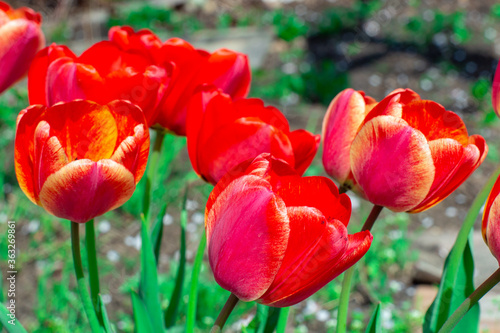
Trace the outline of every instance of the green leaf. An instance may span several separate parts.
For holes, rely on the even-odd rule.
[[[98,296],[98,302],[99,306],[102,316],[104,327],[106,332],[114,333],[115,331],[109,319],[105,305],[100,294]]]
[[[264,333],[273,333],[277,326],[280,315],[281,310],[282,309],[273,307],[269,307],[267,314],[267,316],[264,327]]]
[[[144,303],[136,292],[131,292],[131,296],[133,312],[134,316],[135,328],[135,333],[146,333],[153,332],[153,325],[150,318],[149,314]]]
[[[151,241],[153,245],[153,248],[156,262],[158,265],[163,232],[163,218],[165,215],[167,207],[167,203],[165,203],[162,207],[158,215],[157,216],[155,223],[151,232]]]
[[[181,229],[180,240],[180,253],[179,264],[176,277],[176,281],[168,307],[165,312],[165,325],[168,329],[174,325],[177,318],[177,312],[180,302],[182,295],[182,291],[184,283],[185,272],[186,258],[186,237],[187,211],[186,207],[187,197],[187,189],[186,189],[183,202],[180,225]]]
[[[27,332],[16,318],[14,318],[10,317],[10,313],[6,306],[4,304],[0,304],[0,322],[8,333],[27,333]]]
[[[156,262],[150,238],[149,239],[148,229],[145,220],[141,218],[142,224],[141,235],[142,239],[141,258],[141,266],[139,290],[139,295],[145,306],[151,320],[155,332],[164,332],[163,319],[163,315],[160,303],[157,270]]]
[[[190,287],[189,299],[187,316],[186,321],[186,333],[193,333],[196,325],[196,313],[198,293],[198,288],[199,276],[203,262],[203,258],[206,246],[206,231],[204,230],[202,234],[193,265]]]
[[[428,310],[425,317],[423,328],[424,333],[436,332],[442,327],[446,320],[475,289],[473,284],[474,266],[472,251],[472,230],[468,238],[467,243],[460,259],[456,276],[455,276],[448,271],[448,266],[451,264],[450,255],[446,258],[443,274],[437,296]],[[478,332],[479,324],[479,314],[480,312],[479,305],[475,305],[467,314],[456,326],[453,332],[458,333],[462,332],[473,333]]]
[[[378,303],[372,315],[366,330],[365,332],[368,333],[382,333],[381,320],[380,316],[381,310],[381,303]]]

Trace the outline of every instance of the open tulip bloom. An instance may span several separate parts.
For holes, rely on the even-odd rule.
[[[482,231],[483,237],[490,250],[496,259],[500,262],[500,194],[500,178],[498,178],[490,193],[484,209],[483,217],[482,222]]]
[[[139,108],[126,101],[115,101],[103,106],[89,101],[79,100],[71,102],[57,104],[51,107],[35,105],[21,111],[18,117],[15,144],[15,166],[17,178],[21,188],[31,201],[41,206],[53,215],[76,222],[85,222],[120,206],[130,198],[145,170],[149,151],[149,132],[144,116]]]
[[[393,211],[421,212],[441,202],[468,178],[479,166],[486,156],[488,149],[484,138],[478,135],[469,136],[466,128],[459,116],[433,101],[421,100],[416,93],[408,89],[395,91],[378,103],[358,92],[349,89],[340,93],[332,102],[324,119],[323,128],[324,153],[323,162],[326,171],[346,188],[351,188],[376,205],[387,207]]]
[[[102,41],[92,46],[78,57],[66,47],[53,44],[40,52],[35,59],[29,73],[29,96],[31,104],[41,104],[49,106],[61,101],[71,101],[75,99],[85,99],[104,104],[116,99],[128,100],[142,108],[149,125],[167,129],[179,135],[185,135],[186,106],[196,87],[204,82],[214,84],[235,98],[247,97],[250,85],[250,71],[247,55],[224,49],[218,50],[211,54],[205,51],[195,49],[188,43],[178,38],[169,39],[164,43],[154,34],[148,30],[140,30],[136,32],[130,27],[112,27],[109,32],[109,41]]]
[[[0,93],[1,93],[27,74],[30,64],[38,50],[44,46],[45,42],[44,36],[40,27],[41,21],[41,15],[28,8],[24,7],[17,9],[11,8],[9,4],[0,1]]]
[[[209,262],[216,280],[222,287],[230,291],[242,301],[254,301],[274,307],[287,307],[306,299],[359,260],[368,251],[373,237],[369,231],[348,235],[346,227],[352,211],[349,196],[339,193],[333,182],[323,177],[302,177],[286,163],[267,154],[262,154],[253,160],[242,163],[224,177],[215,187],[209,198],[206,209],[206,226]]]
[[[279,110],[271,106],[264,106],[263,100],[252,98],[233,101],[231,97],[212,85],[199,86],[198,92],[191,99],[188,111],[187,140],[189,156],[194,170],[205,180],[214,185],[230,170],[237,165],[262,153],[271,153],[274,157],[282,159],[292,166],[299,174],[303,174],[314,158],[319,145],[320,137],[304,130],[290,131],[288,121]]]

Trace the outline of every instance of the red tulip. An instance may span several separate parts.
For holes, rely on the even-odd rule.
[[[490,193],[485,205],[482,222],[482,231],[483,237],[490,250],[496,259],[500,262],[500,191],[500,176],[496,182]]]
[[[429,208],[442,201],[469,177],[485,158],[488,150],[485,140],[479,135],[469,136],[463,122],[459,116],[435,102],[423,100],[414,92],[407,89],[393,92],[378,104],[365,116],[360,125],[354,124],[346,130],[339,130],[338,135],[325,132],[325,151],[329,152],[337,143],[341,146],[348,143],[349,155],[349,165],[345,157],[337,163],[331,160],[335,155],[325,156],[324,163],[326,169],[334,176],[348,174],[347,180],[337,179],[344,182],[345,187],[352,188],[374,204],[387,207],[394,211],[420,212]],[[330,110],[340,110],[341,115],[351,112],[359,113],[356,108],[362,108],[362,101],[355,107],[349,110],[341,106]],[[341,123],[329,111],[324,129],[330,129],[329,121]],[[353,141],[351,130],[357,126]],[[338,171],[332,173],[331,168]],[[344,98],[340,95],[338,101]],[[357,116],[351,118],[359,120]]]
[[[114,101],[105,106],[88,101],[79,100],[71,102],[57,104],[51,107],[35,105],[21,111],[18,117],[15,144],[15,168],[20,187],[30,200],[46,209],[50,214],[77,222],[85,222],[108,211],[119,207],[131,197],[136,185],[145,171],[149,149],[149,132],[144,116],[139,108],[126,101]]]
[[[161,43],[154,34],[144,30],[135,33],[127,29],[123,30],[111,29],[110,34],[112,41],[103,41],[95,44],[83,53],[80,57],[76,57],[67,47],[53,44],[38,53],[29,71],[29,96],[31,104],[40,104],[51,106],[58,102],[65,102],[80,99],[91,100],[101,104],[105,104],[113,100],[120,99],[127,100],[139,106],[145,114],[148,124],[153,124],[156,120],[159,110],[158,106],[168,87],[170,78],[170,63],[156,64],[155,44]]]
[[[354,264],[367,252],[371,244],[372,236],[369,231],[348,235],[346,227],[350,219],[351,205],[348,195],[340,194],[333,182],[323,177],[301,177],[287,164],[267,154],[262,154],[253,160],[245,162],[229,173],[217,184],[209,198],[206,209],[206,226],[209,261],[216,280],[224,289],[228,290],[244,301],[256,301],[269,306],[284,307],[293,305],[307,298]]]
[[[258,99],[242,99],[233,101],[230,96],[212,86],[202,86],[192,98],[188,108],[187,139],[189,156],[194,170],[209,183],[215,184],[230,170],[243,161],[254,158],[262,153],[267,152],[293,166],[300,174],[304,173],[314,157],[320,141],[320,135],[316,136],[304,130],[290,131],[287,120],[279,110],[271,106],[265,107],[263,102]]]
[[[184,40],[177,38],[173,38],[166,41],[160,50],[159,59],[173,64],[173,70],[171,88],[166,94],[163,100],[160,113],[157,120],[158,126],[170,130],[179,135],[186,135],[186,114],[188,101],[200,84],[213,84],[235,99],[243,98],[247,96],[250,88],[251,74],[247,56],[241,53],[225,49],[220,49],[211,54],[203,50],[196,49]]]
[[[40,14],[27,7],[16,9],[11,8],[9,4],[0,1],[0,62],[1,66],[0,75],[0,94],[17,81],[26,75],[31,62],[35,56],[36,52],[43,47],[45,43],[45,39],[40,27],[42,19]]]

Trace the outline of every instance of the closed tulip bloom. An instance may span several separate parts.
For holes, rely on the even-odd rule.
[[[433,101],[423,100],[413,91],[400,89],[392,93],[379,103],[368,113],[359,127],[350,148],[350,173],[345,183],[374,204],[387,207],[394,211],[421,212],[441,202],[469,177],[485,159],[488,149],[484,138],[478,135],[469,136],[466,127],[459,116]],[[333,137],[333,143],[337,138]]]
[[[340,93],[334,98],[329,106],[323,121],[322,140],[324,144],[323,151],[323,164],[326,172],[333,178],[342,184],[347,180],[350,172],[350,149],[359,127],[368,113],[374,106],[376,102],[372,97],[365,96],[364,92],[351,89],[346,89]]]
[[[195,48],[185,41],[179,38],[171,38],[164,43],[160,51],[158,61],[169,62],[173,65],[171,88],[165,95],[161,105],[156,127],[161,127],[180,135],[186,135],[186,123],[187,105],[196,88],[202,84],[212,84],[221,89],[234,99],[245,98],[248,94],[250,88],[251,74],[248,57],[244,54],[226,49],[220,49],[210,54],[206,51]]]
[[[169,86],[171,65],[167,63],[157,64],[155,57],[155,45],[159,47],[160,42],[154,34],[144,30],[135,33],[131,30],[119,31],[112,28],[110,34],[114,38],[110,41],[103,41],[95,44],[78,57],[66,47],[53,44],[38,53],[30,69],[28,78],[30,103],[51,106],[59,102],[65,102],[81,99],[90,100],[101,104],[105,104],[118,99],[127,100],[141,108],[146,117],[148,124],[154,124],[159,111],[158,106]]]
[[[295,168],[299,174],[303,174],[312,161],[316,153],[320,139],[320,135],[314,135],[304,130],[290,131],[288,122],[282,113],[277,109],[271,106],[266,107],[261,99],[241,99],[233,101],[231,97],[215,87],[207,85],[199,88],[198,92],[194,95],[188,108],[187,139],[189,156],[194,170],[204,179],[208,182],[215,185],[227,172],[240,163],[253,158],[262,153],[270,153],[275,157],[285,161]]]
[[[369,230],[348,236],[346,228],[351,214],[351,204],[347,195],[339,193],[333,182],[323,177],[301,177],[286,163],[267,154],[262,154],[253,160],[243,163],[230,172],[216,185],[209,198],[206,209],[206,227],[209,261],[217,283],[243,301],[254,301],[274,307],[287,307],[306,299],[358,261],[368,251],[373,238]]]
[[[483,237],[490,250],[496,259],[500,262],[500,191],[500,176],[496,182],[490,193],[485,206],[483,215],[482,224],[482,231]]]
[[[15,9],[11,8],[9,4],[0,1],[0,94],[21,78],[25,76],[35,55],[45,44],[45,39],[40,26],[42,20],[41,15],[26,7]]]
[[[138,107],[126,101],[114,101],[106,105],[101,105],[89,101],[79,100],[74,102],[59,103],[51,107],[35,105],[21,111],[18,117],[15,144],[15,166],[17,178],[21,188],[31,201],[58,217],[81,223],[119,207],[129,199],[145,170],[149,151],[149,132],[144,116]]]

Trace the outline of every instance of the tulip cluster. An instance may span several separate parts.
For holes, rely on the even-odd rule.
[[[20,187],[29,199],[53,215],[79,223],[84,223],[124,204],[132,195],[146,168],[150,145],[149,128],[187,137],[187,149],[193,169],[203,180],[215,186],[207,202],[205,220],[210,265],[217,282],[240,299],[277,307],[291,306],[307,298],[361,259],[369,249],[373,238],[369,230],[349,235],[347,229],[351,213],[351,202],[345,191],[352,190],[378,207],[384,206],[396,212],[421,212],[441,202],[468,178],[486,158],[488,148],[483,137],[469,134],[459,116],[433,101],[423,100],[412,90],[397,89],[379,102],[361,92],[347,89],[335,97],[325,115],[321,137],[302,129],[292,130],[281,111],[256,98],[247,98],[250,88],[251,74],[247,55],[222,48],[212,53],[195,48],[182,39],[172,38],[164,42],[149,30],[134,31],[131,27],[112,27],[106,40],[95,44],[77,57],[67,46],[54,44],[42,49],[45,41],[40,29],[41,16],[28,8],[14,9],[0,1],[0,93],[28,73],[29,106],[18,115],[15,143],[15,168]],[[483,235],[493,254],[500,259],[500,180],[488,199],[483,219]],[[316,155],[321,139],[324,147],[322,159],[326,173],[339,183],[342,193],[330,179],[323,177],[302,177]],[[493,93],[493,102],[498,113],[498,93]]]
[[[349,89],[340,93],[332,102],[324,119],[323,128],[324,151],[323,162],[326,172],[346,187],[352,189],[374,204],[387,207],[396,212],[406,211],[416,213],[427,209],[441,202],[469,177],[479,166],[486,156],[488,149],[484,138],[478,135],[469,136],[463,122],[459,116],[435,102],[423,100],[414,92],[408,89],[395,91],[378,103],[363,93]]]

